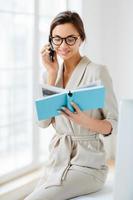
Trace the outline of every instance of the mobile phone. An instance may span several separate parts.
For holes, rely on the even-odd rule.
[[[49,38],[50,47],[49,51],[50,49],[49,57],[52,62],[54,62],[54,59],[55,53],[52,43],[50,35]]]

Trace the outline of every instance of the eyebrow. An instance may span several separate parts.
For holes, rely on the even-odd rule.
[[[72,34],[65,37],[66,39],[67,37],[78,37],[76,35]],[[60,37],[60,38],[63,38],[60,35],[56,35],[51,37]],[[64,38],[64,37],[63,37]]]

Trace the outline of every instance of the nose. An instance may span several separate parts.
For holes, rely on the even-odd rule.
[[[61,45],[59,46],[62,47],[68,47],[68,46],[63,38],[63,41]]]

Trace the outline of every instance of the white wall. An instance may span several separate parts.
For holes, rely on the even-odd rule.
[[[133,53],[133,21],[132,23],[133,15],[133,0],[100,0],[102,1],[96,0],[83,0],[82,3],[82,15],[86,26],[87,38],[87,42],[85,46],[85,50],[91,59],[98,63],[100,63],[108,65],[111,74],[114,82],[114,85],[117,96],[118,101],[122,98],[133,98],[133,90],[132,88],[133,84],[133,80],[132,76],[133,72],[133,61],[132,57]]]

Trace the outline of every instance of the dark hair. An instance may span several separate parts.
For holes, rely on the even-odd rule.
[[[84,41],[86,37],[83,23],[81,18],[78,13],[69,11],[66,11],[59,13],[53,20],[51,23],[50,28],[50,36],[52,36],[52,32],[54,28],[58,25],[62,24],[69,23],[73,24],[77,30],[82,40],[83,41]]]

